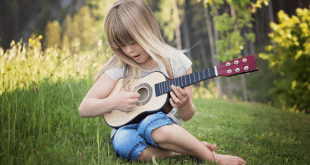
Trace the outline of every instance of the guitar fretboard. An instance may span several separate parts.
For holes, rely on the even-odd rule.
[[[183,76],[173,79],[155,84],[155,91],[156,97],[161,95],[172,91],[171,86],[171,85],[178,86],[182,88],[196,83],[204,80],[210,78],[218,76],[216,74],[215,67],[213,67],[200,71],[196,72]]]

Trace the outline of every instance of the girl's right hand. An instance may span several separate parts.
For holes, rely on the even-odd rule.
[[[136,104],[139,100],[140,94],[136,92],[126,92],[124,91],[120,93],[116,95],[115,94],[115,99],[117,99],[116,105],[116,109],[121,111],[128,112],[132,111],[136,106]]]

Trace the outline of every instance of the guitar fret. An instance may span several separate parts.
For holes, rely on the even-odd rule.
[[[208,67],[208,72],[210,78],[210,71]]]
[[[195,83],[199,81],[199,75],[198,72],[195,72],[194,74],[195,76],[193,77],[197,77],[196,80],[198,77],[198,80],[193,81],[195,82]]]
[[[169,92],[170,84],[169,86],[170,82],[171,81],[167,81],[167,93]]]
[[[203,75],[204,75],[203,79],[205,79],[205,70],[203,70]]]
[[[156,84],[155,83],[156,93],[157,96],[163,94],[161,92],[160,83]],[[156,88],[157,87],[159,88]]]
[[[166,83],[164,81],[163,86],[164,87],[163,90],[165,94],[166,92]]]

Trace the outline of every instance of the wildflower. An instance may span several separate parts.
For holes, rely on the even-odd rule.
[[[7,67],[6,68],[7,73],[8,72],[13,68],[9,66]]]
[[[5,74],[7,73],[2,71],[1,75],[2,73],[2,77],[3,76],[7,75]]]
[[[30,68],[32,65],[26,65]]]

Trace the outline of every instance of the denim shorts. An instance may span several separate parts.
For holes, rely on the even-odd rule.
[[[117,131],[111,140],[115,151],[116,155],[121,157],[125,159],[133,160],[137,160],[139,155],[141,154],[143,150],[147,148],[150,145],[157,147],[160,147],[155,143],[151,137],[151,133],[153,130],[165,125],[177,124],[175,122],[164,113],[162,112],[158,112],[156,113],[148,116],[139,123],[127,125],[120,128]]]

